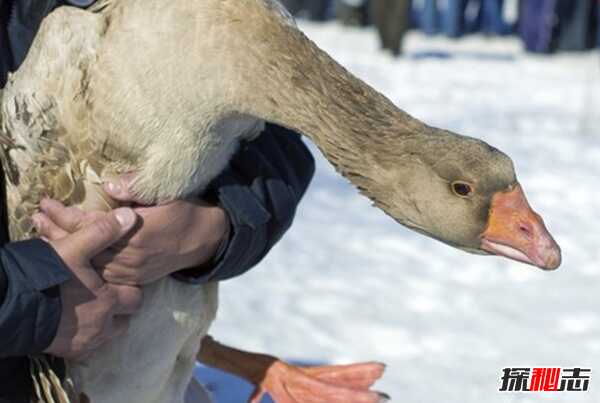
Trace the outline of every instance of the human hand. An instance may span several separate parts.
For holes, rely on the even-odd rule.
[[[84,358],[107,341],[125,332],[129,321],[129,316],[137,311],[141,303],[142,296],[140,288],[105,283],[91,265],[90,260],[128,233],[133,227],[136,221],[135,213],[130,209],[122,207],[87,224],[80,229],[61,238],[48,241],[72,272],[73,278],[60,286],[62,313],[57,332],[52,342],[45,352],[57,356],[75,360]]]
[[[128,237],[122,239],[98,255],[93,261],[94,265],[99,268],[104,279],[112,283],[135,285],[147,284],[184,268],[197,267],[209,261],[215,254],[223,240],[227,238],[230,224],[226,213],[222,208],[210,205],[199,200],[182,200],[156,206],[139,206],[132,208],[141,218],[135,231]],[[86,213],[76,208],[64,206],[56,201],[44,200],[41,206],[42,214],[38,216],[38,231],[44,238],[55,239],[63,237],[81,227],[81,225],[106,213]],[[130,175],[124,175],[119,179],[104,186],[109,196],[122,203],[135,204],[137,201],[129,191]]]

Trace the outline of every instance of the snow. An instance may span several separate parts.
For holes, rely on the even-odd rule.
[[[557,272],[547,272],[499,258],[469,255],[404,229],[372,206],[329,166],[313,146],[318,166],[317,175],[298,212],[295,225],[259,266],[240,278],[222,284],[219,316],[211,333],[221,341],[237,347],[305,361],[336,363],[376,360],[388,363],[387,373],[376,387],[390,394],[393,400],[409,403],[584,402],[600,402],[600,372],[593,374],[590,391],[565,393],[498,393],[502,368],[519,366],[586,367],[600,371],[600,267],[600,208],[600,66],[597,52],[538,57],[523,53],[518,40],[475,37],[457,42],[441,38],[427,38],[415,33],[406,38],[406,57],[394,59],[378,50],[375,32],[331,24],[317,25],[304,22],[299,25],[317,43],[351,71],[388,96],[403,109],[430,124],[480,138],[503,150],[514,159],[520,181],[533,207],[543,218],[563,250],[563,265]]]

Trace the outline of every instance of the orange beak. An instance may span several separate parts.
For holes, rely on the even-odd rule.
[[[547,230],[541,217],[533,211],[529,205],[520,185],[518,183],[514,188],[508,191],[496,193],[493,197],[487,227],[482,236],[481,248],[490,253],[506,257],[536,266],[545,270],[553,270],[558,268],[561,262],[561,252],[559,247]]]

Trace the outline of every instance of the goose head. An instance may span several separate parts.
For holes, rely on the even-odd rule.
[[[561,251],[538,214],[533,211],[516,176],[512,160],[504,153],[480,140],[459,135],[443,130],[422,126],[418,134],[409,139],[398,137],[396,146],[380,150],[373,166],[379,172],[363,191],[374,200],[375,204],[399,222],[419,232],[452,246],[472,253],[498,255],[549,270],[557,269],[561,262]]]

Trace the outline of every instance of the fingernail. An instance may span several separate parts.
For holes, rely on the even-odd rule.
[[[120,223],[121,227],[127,227],[134,223],[136,218],[135,214],[131,209],[127,208],[122,208],[115,210],[115,216],[118,222]]]
[[[106,183],[105,181],[105,186],[108,192],[112,193],[113,194],[117,194],[121,192],[121,188],[120,184],[115,183],[111,181],[107,181]]]

